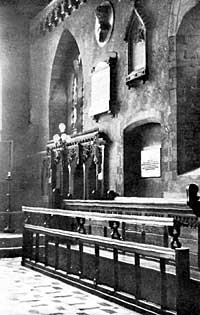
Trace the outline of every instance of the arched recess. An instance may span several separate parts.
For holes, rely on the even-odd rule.
[[[143,197],[162,197],[162,193],[161,164],[161,125],[156,122],[150,122],[138,126],[132,125],[127,127],[124,131],[124,195],[130,197],[130,196]]]
[[[176,38],[176,50],[177,72],[177,157],[178,173],[181,174],[188,172],[200,167],[200,23],[199,19],[200,11],[200,2],[186,14],[183,19],[178,30]]]
[[[79,49],[76,41],[72,34],[66,29],[62,33],[56,52],[52,68],[50,88],[49,109],[49,124],[50,138],[58,132],[58,126],[60,122],[66,123],[66,132],[69,134],[75,134],[82,131],[83,123],[83,79],[82,62]]]
[[[82,132],[83,124],[83,79],[82,62],[79,49],[75,39],[67,29],[62,33],[56,52],[52,68],[50,87],[49,112],[49,127],[50,139],[52,139],[54,135],[58,133],[58,127],[61,122],[66,125],[66,134],[73,135]],[[56,169],[52,174],[52,182],[55,182],[56,191],[59,196],[60,200],[67,197],[68,193],[70,192],[69,181],[70,176],[68,166],[66,163],[66,157],[55,165]],[[78,181],[81,181],[77,178],[83,174],[81,174],[78,167],[74,174],[77,187],[79,187]],[[81,192],[77,197],[83,197]],[[76,193],[78,194],[79,188]]]
[[[196,168],[199,164],[197,156],[199,155],[197,144],[193,142],[192,138],[197,139],[199,131],[196,123],[192,123],[193,118],[199,116],[198,109],[195,115],[193,103],[198,94],[196,89],[199,83],[195,84],[195,91],[189,88],[192,75],[197,76],[198,69],[192,69],[198,58],[194,57],[197,51],[195,46],[191,47],[195,43],[194,36],[198,26],[197,18],[199,10],[199,0],[172,0],[168,29],[169,55],[169,96],[170,102],[169,106],[171,115],[169,125],[170,135],[167,146],[174,148],[174,144],[177,143],[176,155],[174,149],[173,151],[171,167],[169,171],[175,172],[173,176],[175,179],[175,174],[182,174]],[[191,61],[189,55],[191,52],[193,56]],[[189,71],[186,75],[187,67]],[[194,18],[192,22],[192,14]],[[189,45],[193,40],[193,44]],[[187,45],[189,49],[187,53]],[[198,46],[198,41],[195,42]],[[190,102],[188,101],[191,96]]]

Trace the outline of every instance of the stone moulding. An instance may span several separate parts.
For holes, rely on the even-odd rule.
[[[66,17],[70,15],[73,11],[78,9],[80,5],[84,4],[87,0],[53,0],[50,4],[45,7],[32,21],[30,27],[30,37],[32,41],[37,38],[45,35],[46,33],[51,31],[61,23],[65,20]]]

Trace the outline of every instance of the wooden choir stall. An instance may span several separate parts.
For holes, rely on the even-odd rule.
[[[105,164],[106,147],[108,141],[103,133],[97,130],[89,132],[66,138],[61,135],[57,142],[53,140],[47,144],[47,155],[50,162],[49,165],[50,169],[49,186],[49,206],[56,208],[60,208],[62,204],[62,199],[103,199],[105,192],[107,188],[105,176],[106,162]]]

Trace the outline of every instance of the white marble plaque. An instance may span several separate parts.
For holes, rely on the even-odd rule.
[[[154,177],[160,177],[161,175],[161,154],[161,150],[160,146],[147,146],[149,147],[145,147],[141,152],[141,177],[145,178]]]
[[[108,112],[110,108],[110,65],[106,62],[99,62],[94,71],[92,74],[91,83],[91,106],[89,112],[89,116],[94,116],[103,113]]]

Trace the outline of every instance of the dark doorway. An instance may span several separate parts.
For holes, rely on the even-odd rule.
[[[128,127],[124,132],[124,195],[129,197],[133,196],[138,197],[162,197],[161,163],[160,156],[161,148],[161,128],[159,123],[148,123],[141,125],[134,128]],[[160,175],[153,175],[156,173],[152,169],[152,174],[144,176],[141,172],[142,169],[141,164],[142,166],[141,156],[143,151],[148,148],[150,152],[158,151],[159,157],[159,165],[156,166],[160,171]],[[151,168],[155,161],[149,161],[149,165]]]

